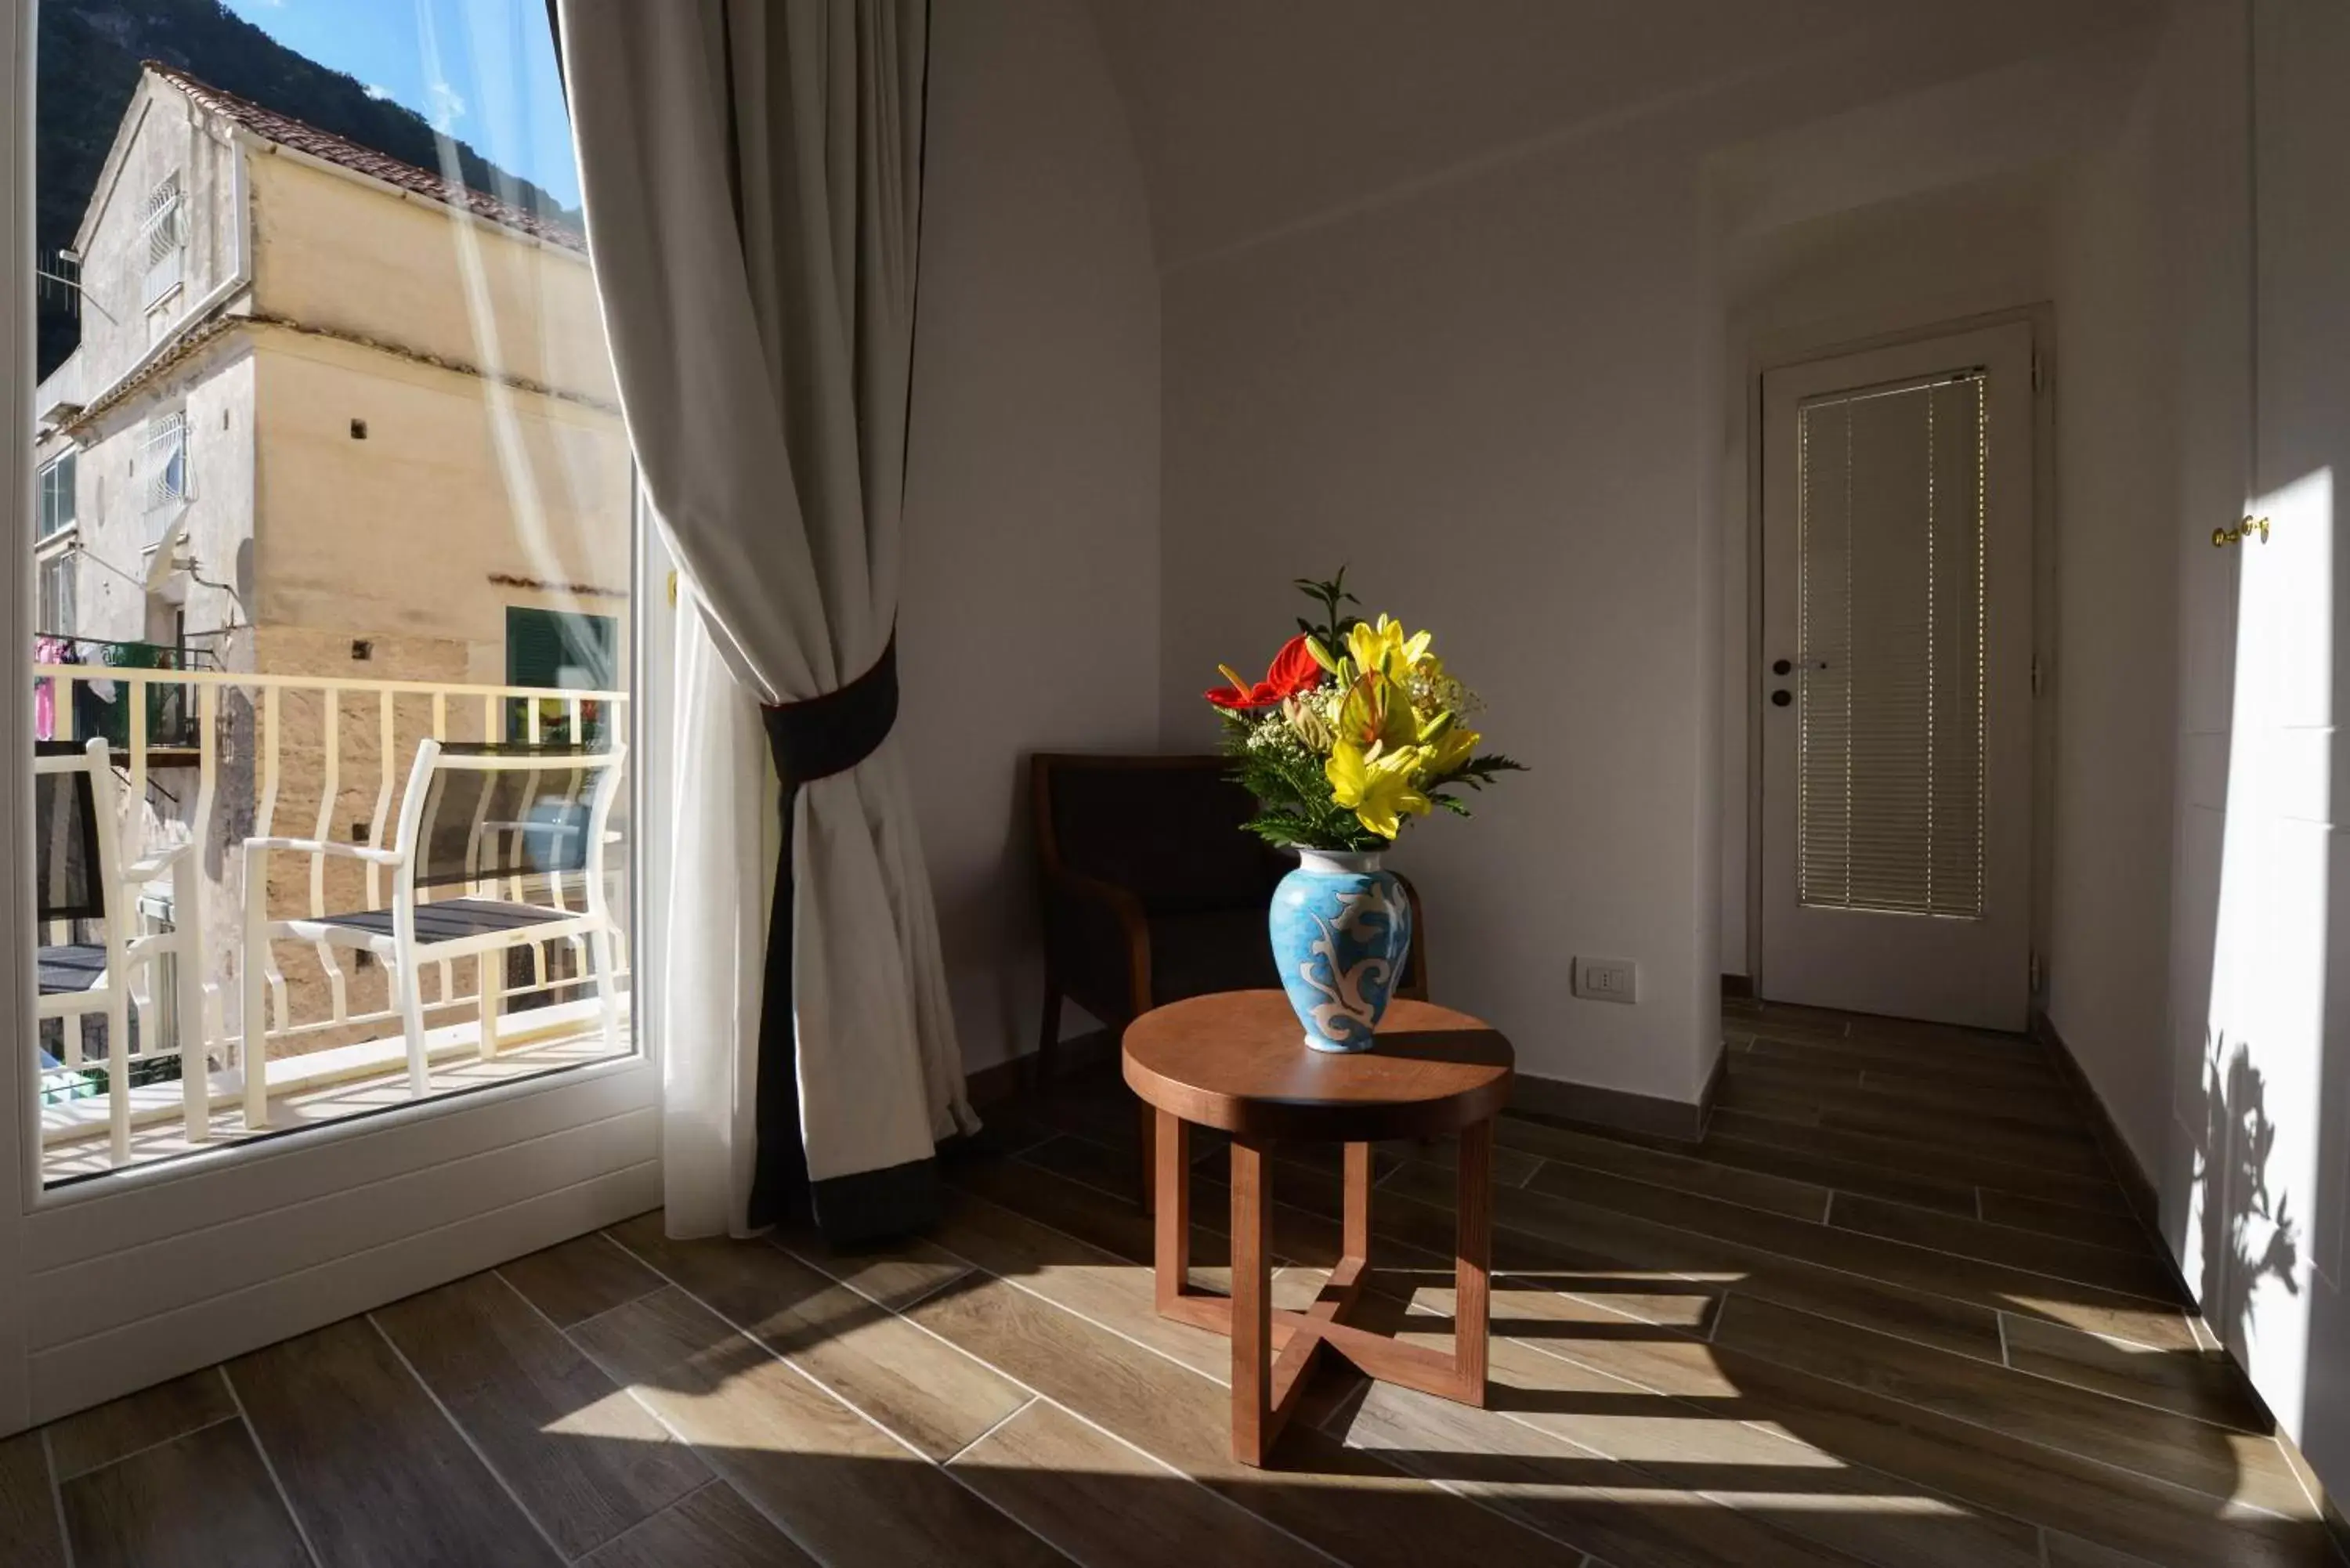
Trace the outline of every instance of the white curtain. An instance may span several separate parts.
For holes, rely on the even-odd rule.
[[[699,611],[681,616],[671,906],[660,1038],[667,1054],[664,1160],[673,1234],[741,1233],[750,1226],[764,920],[777,829],[759,705],[798,702],[836,691],[875,666],[894,635],[919,218],[925,0],[558,0],[560,43],[582,177],[589,244],[631,441],[644,483]],[[797,1092],[807,1176],[816,1185],[920,1164],[941,1137],[971,1127],[927,878],[895,742],[850,769],[798,788],[792,830]]]

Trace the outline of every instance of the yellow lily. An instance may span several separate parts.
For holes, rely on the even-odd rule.
[[[1404,816],[1428,815],[1433,808],[1428,796],[1413,786],[1412,779],[1424,757],[1419,747],[1405,746],[1390,752],[1376,742],[1367,751],[1343,738],[1334,747],[1325,769],[1336,805],[1352,809],[1365,828],[1390,841],[1399,836]]]
[[[1353,681],[1339,710],[1338,732],[1359,747],[1367,748],[1383,743],[1391,749],[1414,743],[1419,737],[1417,722],[1405,691],[1376,670],[1367,669]]]
[[[1425,631],[1407,636],[1402,625],[1382,613],[1376,623],[1357,623],[1348,633],[1348,652],[1359,671],[1377,671],[1399,687],[1407,686],[1414,666],[1427,654],[1433,634]]]
[[[1429,727],[1434,733],[1423,732],[1423,748],[1426,757],[1425,777],[1431,781],[1440,780],[1452,774],[1470,761],[1482,739],[1481,734],[1453,722],[1453,716],[1448,712]]]

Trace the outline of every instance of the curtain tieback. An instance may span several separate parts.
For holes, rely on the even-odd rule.
[[[801,1127],[793,964],[795,891],[793,867],[795,797],[803,785],[851,770],[876,752],[891,732],[899,708],[894,632],[874,666],[840,689],[813,698],[763,708],[764,722],[783,787],[781,851],[770,920],[759,1036],[755,1106],[758,1150],[748,1214],[753,1225],[769,1225],[795,1211],[810,1211],[828,1239],[844,1245],[907,1229],[930,1208],[927,1163],[914,1176],[923,1179],[922,1193],[898,1192],[907,1172],[882,1172],[882,1183],[860,1177],[810,1183]]]
[[[805,700],[764,707],[764,721],[777,767],[786,791],[853,768],[879,749],[892,730],[899,708],[894,632],[880,656],[867,671],[836,691]]]

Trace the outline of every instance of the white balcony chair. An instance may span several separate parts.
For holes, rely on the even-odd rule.
[[[445,742],[421,742],[402,800],[394,846],[388,849],[312,839],[258,837],[244,840],[245,1121],[255,1128],[267,1125],[265,998],[269,941],[291,940],[369,951],[386,965],[403,1033],[411,1093],[421,1097],[430,1091],[421,975],[424,965],[473,956],[480,980],[481,1056],[494,1055],[504,982],[503,956],[509,950],[572,938],[587,941],[595,971],[606,1046],[619,1050],[619,1011],[604,848],[626,747]],[[390,908],[271,919],[266,913],[267,858],[274,851],[347,858],[385,867],[392,880]],[[571,908],[563,892],[566,877],[580,882],[582,908]],[[425,889],[462,888],[464,896],[426,901]]]
[[[130,1156],[132,975],[141,967],[172,956],[185,1135],[192,1144],[209,1137],[209,1066],[203,1033],[200,898],[192,843],[177,844],[127,866],[121,859],[119,786],[107,741],[95,737],[84,742],[36,742],[35,798],[36,914],[46,934],[65,939],[38,946],[36,1020],[60,1020],[63,1049],[58,1066],[82,1066],[82,1019],[96,1014],[106,1018],[109,1142],[113,1163],[125,1164]],[[166,933],[138,934],[138,903],[147,886],[168,870],[173,880],[173,929]],[[103,939],[96,943],[72,941],[71,922],[95,923]],[[160,1033],[140,1007],[148,1050],[155,1051]]]

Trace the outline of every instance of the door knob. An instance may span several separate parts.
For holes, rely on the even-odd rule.
[[[2268,517],[2246,515],[2235,528],[2214,528],[2210,541],[2216,548],[2239,543],[2256,533],[2262,545],[2268,542],[2272,522]]]
[[[1792,701],[1792,693],[1787,689],[1779,689],[1773,691],[1770,699],[1774,706],[1783,707],[1788,706]]]
[[[1777,676],[1783,677],[1791,673],[1793,666],[1790,660],[1783,658],[1774,661],[1772,667],[1773,673]]]

